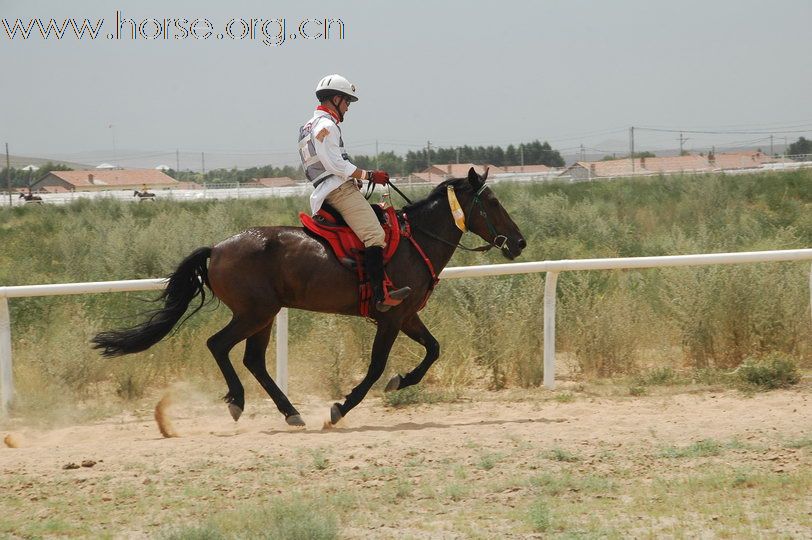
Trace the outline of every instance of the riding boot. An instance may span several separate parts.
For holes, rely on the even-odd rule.
[[[401,303],[403,299],[409,296],[411,288],[406,286],[396,290],[387,291],[384,282],[383,248],[378,246],[373,246],[365,248],[365,269],[371,284],[373,295],[377,310],[383,312],[387,311],[392,307]]]

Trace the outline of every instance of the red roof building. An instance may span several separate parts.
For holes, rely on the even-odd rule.
[[[70,191],[93,191],[141,189],[145,187],[149,189],[177,188],[178,182],[161,171],[153,169],[94,169],[92,170],[53,171],[32,186],[32,190],[36,190],[60,186]]]

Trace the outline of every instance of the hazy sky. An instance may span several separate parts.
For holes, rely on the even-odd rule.
[[[325,74],[340,72],[357,85],[360,101],[352,105],[343,128],[350,153],[372,154],[378,148],[402,153],[425,146],[427,139],[437,146],[505,144],[541,139],[570,154],[581,145],[604,152],[628,150],[628,126],[711,131],[754,131],[758,133],[687,134],[686,148],[698,150],[714,145],[755,143],[769,148],[769,134],[774,131],[776,145],[812,134],[811,0],[731,1],[584,0],[502,1],[321,2],[215,1],[164,2],[145,0],[51,2],[0,0],[0,143],[8,141],[12,154],[62,158],[91,163],[115,160],[126,166],[175,165],[175,149],[183,151],[182,167],[199,167],[195,154],[206,152],[206,167],[256,163],[296,163],[296,132],[315,106],[314,85]],[[28,40],[10,39],[2,22],[72,18],[104,19],[98,39],[77,39],[69,28],[62,40],[41,38],[36,26]],[[285,20],[287,38],[281,45],[265,46],[260,27],[255,39],[216,39],[231,19],[236,36],[243,32],[239,19]],[[114,32],[117,9],[126,20],[169,19],[168,38],[107,39]],[[215,28],[208,39],[173,39],[180,32],[171,19],[208,19]],[[637,130],[638,149],[676,148],[678,134]],[[315,19],[340,19],[344,26],[343,40],[334,23],[329,39],[316,39]],[[308,18],[307,39],[289,37]],[[275,43],[278,21],[264,26]],[[161,31],[149,20],[143,30],[153,36]]]

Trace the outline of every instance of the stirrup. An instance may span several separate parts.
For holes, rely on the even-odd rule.
[[[385,312],[395,306],[399,305],[403,300],[409,296],[411,292],[411,288],[407,286],[390,292],[384,286],[384,300],[376,302],[376,309],[381,312]]]

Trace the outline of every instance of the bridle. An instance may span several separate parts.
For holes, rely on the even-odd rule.
[[[507,236],[498,234],[485,209],[481,196],[488,186],[483,183],[482,187],[476,192],[463,217],[470,216],[475,205],[494,239],[489,244],[474,248],[470,248],[459,242],[455,243],[451,242],[440,237],[433,233],[422,228],[415,227],[415,229],[426,235],[447,245],[467,251],[474,252],[484,252],[496,247],[503,251],[506,255],[510,255]],[[395,190],[409,205],[413,202],[391,182],[387,182],[387,186]],[[372,188],[367,190],[366,196],[367,200],[373,193],[375,184],[371,184]],[[470,230],[466,227],[463,232]]]
[[[474,198],[469,206],[468,211],[465,215],[471,215],[474,205],[478,208],[480,215],[484,220],[487,227],[493,238],[489,247],[496,247],[500,249],[504,252],[508,252],[507,240],[508,242],[507,236],[498,234],[487,213],[484,207],[484,203],[480,197],[488,186],[483,183],[482,187],[476,192]]]

